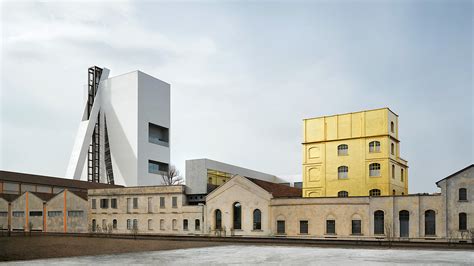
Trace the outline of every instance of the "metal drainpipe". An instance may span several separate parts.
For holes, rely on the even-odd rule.
[[[445,222],[446,238],[449,238],[449,227],[448,222],[449,224],[448,211],[448,194],[449,196],[448,189],[448,180],[446,180],[446,184],[445,195],[446,193],[445,202]]]

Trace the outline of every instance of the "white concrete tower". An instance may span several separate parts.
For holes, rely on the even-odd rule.
[[[111,183],[128,186],[156,185],[161,183],[161,173],[168,170],[170,159],[170,144],[169,140],[170,126],[170,88],[169,84],[139,71],[135,71],[108,79],[109,70],[91,66],[89,70],[89,83],[87,87],[88,96],[86,102],[83,118],[79,128],[67,172],[67,177],[94,182]]]

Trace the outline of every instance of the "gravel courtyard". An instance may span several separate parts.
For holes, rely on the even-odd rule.
[[[230,245],[228,246],[221,246],[160,251],[155,251],[135,253],[127,253],[116,255],[104,255],[30,261],[14,262],[20,264],[54,264],[58,265],[71,264],[148,264],[171,265],[225,265],[229,264],[240,265],[347,265],[384,265],[407,264],[430,265],[473,265],[474,259],[474,251],[431,250],[399,249],[356,249],[276,246],[242,246]]]

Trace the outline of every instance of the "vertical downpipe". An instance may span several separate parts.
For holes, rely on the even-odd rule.
[[[43,232],[46,232],[47,230],[47,220],[46,216],[47,218],[46,213],[46,202],[43,202]]]
[[[65,189],[64,192],[64,196],[63,213],[63,226],[64,227],[63,229],[65,234],[67,231],[67,215],[66,211],[67,207],[67,189]]]
[[[26,201],[26,206],[25,223],[25,230],[23,231],[26,231],[29,227],[28,228],[29,212],[29,192],[27,192],[25,193]]]

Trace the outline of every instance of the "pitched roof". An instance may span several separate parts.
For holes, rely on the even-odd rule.
[[[13,201],[21,195],[17,194],[10,194],[0,193],[0,198],[2,198],[6,200],[7,202],[11,202]]]
[[[474,167],[474,164],[471,164],[464,168],[444,178],[436,182],[436,184],[437,186],[439,182],[440,184],[440,182],[455,176],[462,172],[463,172],[467,170],[472,167]]]
[[[124,186],[106,184],[102,183],[97,183],[77,180],[62,178],[46,176],[30,174],[14,172],[6,171],[0,171],[0,180],[7,181],[15,182],[28,183],[42,185],[46,185],[59,187],[70,188],[75,188],[85,190],[89,189],[112,188],[122,187]]]
[[[70,192],[83,199],[87,201],[88,197],[88,196],[87,192],[79,191],[69,191],[68,189],[68,192]]]
[[[55,196],[55,194],[49,193],[33,192],[29,192],[32,194],[33,194],[39,198],[44,201],[48,201]]]
[[[246,178],[262,188],[272,194],[272,196],[276,198],[283,197],[302,197],[302,189],[288,186],[288,185],[279,184],[261,180],[257,179],[251,178],[246,177]]]

